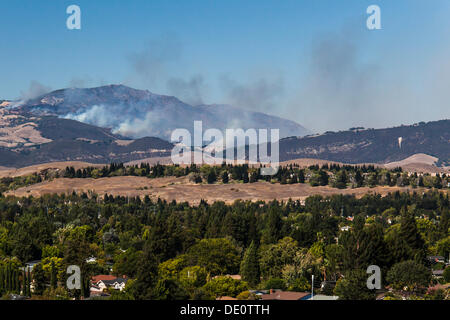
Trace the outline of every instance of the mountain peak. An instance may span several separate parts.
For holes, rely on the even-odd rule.
[[[258,112],[220,104],[209,106],[193,106],[183,102],[175,97],[155,94],[147,90],[142,90],[131,88],[122,84],[111,84],[104,86],[89,88],[71,88],[56,90],[26,102],[18,106],[19,110],[37,115],[56,116],[61,118],[70,119],[105,128],[110,128],[115,133],[131,138],[141,138],[147,136],[153,136],[165,139],[170,139],[172,131],[178,128],[184,128],[191,131],[195,120],[202,120],[204,129],[213,128],[223,130],[227,128],[258,129],[280,129],[280,137],[291,136],[302,136],[310,132],[298,124],[292,121]]]

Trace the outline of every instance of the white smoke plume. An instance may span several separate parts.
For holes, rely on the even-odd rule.
[[[21,94],[19,98],[13,103],[11,105],[12,108],[20,106],[30,100],[38,97],[51,91],[51,87],[46,86],[42,84],[37,81],[33,80],[30,84],[28,89],[24,91],[21,91]]]

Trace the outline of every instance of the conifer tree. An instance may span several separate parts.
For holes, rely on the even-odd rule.
[[[4,288],[4,270],[3,266],[0,266],[0,294],[3,294],[5,286]]]
[[[274,208],[270,208],[268,214],[266,228],[263,232],[263,238],[262,238],[265,244],[270,244],[275,243],[281,238],[282,220],[280,215],[278,211]]]
[[[152,248],[148,240],[145,244],[143,253],[139,267],[136,282],[132,289],[134,296],[139,299],[147,300],[152,299],[153,295],[153,290],[157,281],[158,267],[157,260],[151,248]]]
[[[11,268],[9,262],[7,265],[7,277],[6,290],[7,292],[11,292]]]
[[[223,171],[221,178],[223,183],[226,184],[229,182],[228,171],[224,170],[226,171]]]
[[[31,272],[29,267],[27,268],[26,285],[26,295],[27,297],[31,297]]]
[[[258,248],[253,240],[250,245],[246,251],[243,258],[240,269],[240,273],[244,281],[248,282],[251,287],[257,286],[260,281],[260,273],[258,253]]]
[[[54,261],[52,261],[51,264],[51,287],[52,289],[56,289],[57,287],[57,276],[56,269],[54,263]]]
[[[417,228],[415,218],[413,213],[408,211],[406,208],[403,208],[401,213],[400,236],[401,240],[403,240],[406,245],[409,252],[409,258],[417,261],[418,262],[423,262],[425,258],[426,254],[424,246],[426,246]]]
[[[305,174],[303,169],[299,171],[298,182],[301,183],[305,183]]]

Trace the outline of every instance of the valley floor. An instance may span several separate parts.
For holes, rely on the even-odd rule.
[[[111,195],[132,196],[143,196],[148,195],[153,199],[161,198],[168,201],[187,202],[197,205],[202,199],[209,202],[220,201],[231,203],[238,199],[255,201],[259,200],[270,201],[274,199],[283,200],[303,200],[312,195],[321,195],[326,196],[336,194],[354,195],[359,198],[368,193],[385,195],[397,191],[423,192],[424,188],[378,186],[373,188],[365,187],[353,189],[338,189],[327,186],[312,187],[308,184],[287,184],[283,185],[278,183],[272,184],[267,182],[216,184],[191,184],[186,177],[177,178],[171,177],[150,179],[145,177],[123,176],[115,177],[94,179],[90,178],[78,179],[60,178],[32,185],[7,192],[6,195],[29,196],[39,197],[44,194],[59,193],[86,192],[93,191],[102,196],[106,193]]]

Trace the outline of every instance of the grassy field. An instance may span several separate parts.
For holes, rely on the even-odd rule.
[[[366,187],[351,189],[338,189],[327,186],[312,187],[308,184],[301,184],[283,185],[278,183],[274,184],[266,182],[249,183],[211,184],[191,184],[186,177],[177,178],[173,177],[150,179],[143,177],[125,176],[127,177],[117,177],[94,179],[89,178],[83,179],[76,179],[60,178],[21,188],[14,191],[10,191],[5,195],[27,196],[31,195],[37,197],[44,194],[59,193],[84,192],[93,191],[100,195],[109,194],[127,196],[143,196],[148,195],[153,199],[161,198],[169,201],[174,200],[178,202],[186,201],[193,204],[199,203],[203,199],[210,202],[217,201],[223,201],[227,203],[231,203],[238,199],[255,201],[260,200],[270,201],[274,199],[283,200],[293,199],[303,200],[307,197],[316,194],[325,196],[335,194],[345,194],[360,197],[368,193],[385,195],[390,192],[401,191],[413,191],[420,192],[424,190],[420,188],[413,189],[409,187],[384,187],[380,186],[372,188]]]

